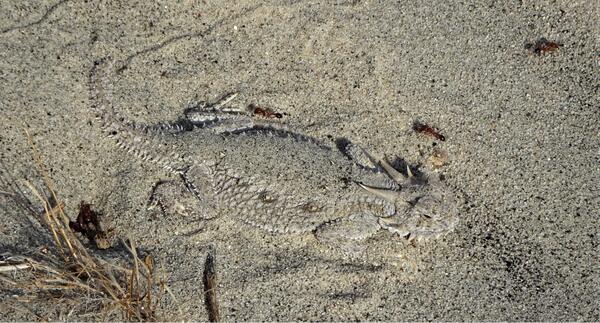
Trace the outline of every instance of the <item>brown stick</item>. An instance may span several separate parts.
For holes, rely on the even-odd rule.
[[[214,259],[212,252],[209,252],[206,259],[205,264],[203,280],[204,282],[205,304],[207,308],[210,322],[219,322],[220,318],[219,309],[216,292],[217,284],[216,279],[217,279],[216,275]]]

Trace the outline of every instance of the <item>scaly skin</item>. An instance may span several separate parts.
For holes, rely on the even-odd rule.
[[[208,107],[204,105],[188,109],[184,117],[176,122],[150,126],[133,123],[117,116],[111,98],[109,75],[113,72],[110,60],[102,60],[95,65],[91,72],[90,83],[92,109],[100,121],[103,132],[113,138],[120,147],[143,160],[159,165],[179,176],[202,210],[213,210],[268,231],[280,233],[298,233],[313,232],[320,241],[351,248],[352,241],[367,239],[381,229],[386,229],[410,240],[438,237],[452,230],[458,221],[458,203],[453,194],[438,181],[417,180],[413,177],[402,175],[384,161],[375,159],[359,147],[349,144],[345,151],[329,147],[314,138],[286,130],[281,126],[259,123],[248,114],[225,106],[227,100]]]

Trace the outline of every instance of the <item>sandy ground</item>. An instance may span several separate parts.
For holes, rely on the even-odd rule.
[[[390,2],[363,1],[235,3],[216,1],[167,1],[155,3],[60,1],[3,1],[0,5],[0,159],[5,181],[36,177],[22,126],[27,128],[44,154],[61,197],[71,215],[83,199],[104,212],[103,223],[114,231],[114,240],[131,236],[143,252],[153,254],[168,267],[170,287],[182,302],[182,318],[208,319],[202,298],[201,275],[208,247],[215,247],[220,307],[226,320],[600,320],[599,229],[600,191],[599,6],[597,1],[439,1],[435,4],[420,1]],[[187,103],[195,99],[214,100],[227,92],[239,91],[238,106],[255,103],[284,113],[284,121],[319,139],[347,137],[377,154],[402,159],[426,173],[440,172],[449,186],[466,198],[458,228],[442,239],[415,246],[397,241],[398,262],[372,263],[341,258],[317,248],[310,236],[277,236],[224,219],[206,225],[185,220],[150,217],[144,206],[153,183],[169,176],[160,169],[144,165],[124,153],[101,134],[89,110],[88,75],[95,59],[110,56],[128,65],[114,80],[119,113],[133,120],[150,123],[177,118]],[[6,198],[0,210],[0,251],[28,253],[40,247],[41,239]],[[523,45],[542,37],[563,44],[557,52],[533,55]],[[437,127],[447,138],[443,142],[412,132],[412,123],[418,120]],[[448,162],[438,171],[428,166],[427,159],[434,148],[448,152]],[[8,309],[0,315],[0,320],[37,319]],[[39,316],[57,319],[59,310],[52,306],[34,309]]]

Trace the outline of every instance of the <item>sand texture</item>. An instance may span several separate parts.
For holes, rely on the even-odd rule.
[[[0,10],[0,191],[7,191],[22,180],[40,181],[23,128],[27,129],[40,150],[66,212],[74,219],[83,200],[102,212],[101,222],[110,233],[111,250],[90,252],[107,259],[122,250],[121,239],[135,240],[141,254],[152,254],[168,275],[168,284],[180,304],[180,311],[167,301],[162,318],[209,320],[201,282],[208,251],[213,251],[221,320],[600,320],[600,40],[600,5],[598,1],[272,1],[268,2],[190,1],[54,1],[1,1]],[[89,76],[95,61],[109,56],[124,67],[112,78],[116,113],[146,125],[176,119],[193,100],[215,101],[226,93],[239,92],[232,105],[243,107],[253,103],[284,115],[279,121],[332,145],[337,138],[347,138],[374,153],[396,162],[403,161],[421,173],[441,176],[448,187],[465,198],[459,225],[443,238],[413,245],[393,236],[372,240],[373,258],[352,260],[319,245],[312,235],[275,235],[234,220],[225,214],[209,221],[156,215],[146,208],[154,182],[175,178],[164,170],[128,155],[102,134],[90,108]],[[9,197],[0,193],[0,254],[34,254],[52,243]],[[0,298],[0,320],[99,319],[94,313],[73,312],[56,300],[30,306],[30,313],[10,306],[16,296],[6,291]],[[430,125],[445,136],[445,141],[413,131],[415,121]],[[527,48],[543,37],[560,45],[556,50]]]

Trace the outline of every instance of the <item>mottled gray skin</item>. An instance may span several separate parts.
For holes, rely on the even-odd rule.
[[[458,221],[458,202],[454,195],[436,180],[419,180],[396,171],[384,161],[375,159],[359,147],[350,144],[345,151],[327,146],[316,139],[286,130],[279,126],[254,119],[249,113],[226,107],[227,100],[210,106],[200,105],[187,110],[184,117],[176,122],[151,126],[137,124],[118,117],[112,102],[110,76],[113,72],[110,60],[103,60],[96,64],[91,72],[90,83],[92,109],[100,121],[102,130],[116,141],[119,146],[143,160],[157,164],[180,176],[197,208],[205,219],[223,214],[271,232],[284,233],[314,232],[319,241],[352,249],[352,242],[368,238],[383,228],[410,240],[437,237],[452,230]],[[159,201],[164,210],[185,213],[190,207],[173,199],[180,193],[169,193],[169,185],[160,184],[154,191],[163,198]]]

